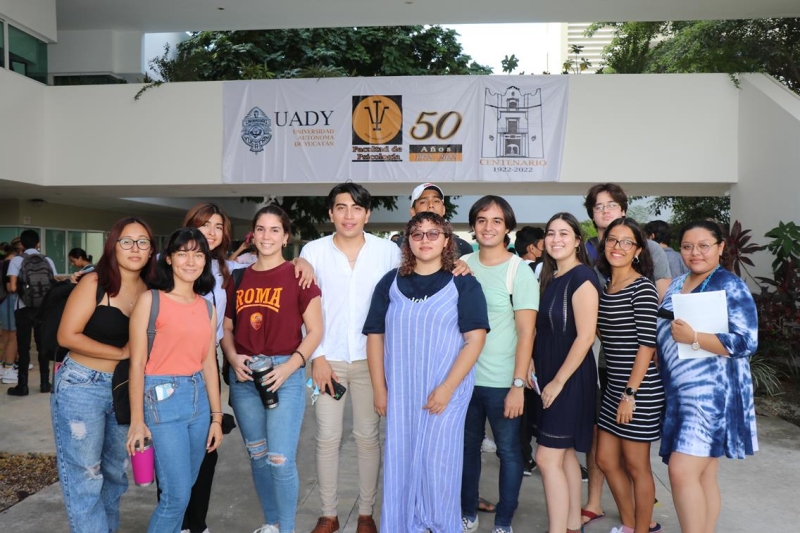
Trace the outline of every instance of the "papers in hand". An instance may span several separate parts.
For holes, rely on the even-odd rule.
[[[691,326],[695,331],[707,333],[728,333],[728,315],[726,295],[725,291],[712,291],[707,292],[672,295],[672,301],[675,318],[683,320]],[[691,344],[678,343],[678,354],[680,359],[690,359],[708,357],[718,357],[718,355],[702,349],[693,350]]]

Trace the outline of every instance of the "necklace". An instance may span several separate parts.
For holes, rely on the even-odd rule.
[[[611,290],[618,287],[622,286],[629,280],[637,274],[637,273],[638,272],[634,271],[627,276],[619,281],[614,281],[609,284],[608,289]]]
[[[714,274],[720,269],[721,265],[718,264],[715,268],[706,278],[700,285],[700,288],[698,292],[703,292],[707,286]],[[683,287],[687,278],[688,278],[689,274],[688,274],[681,279],[677,288],[677,292],[682,292]]]

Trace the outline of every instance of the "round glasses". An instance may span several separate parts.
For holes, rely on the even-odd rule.
[[[120,246],[124,250],[131,250],[135,244],[139,250],[148,250],[151,246],[151,241],[144,238],[140,239],[122,238],[117,240]]]
[[[620,249],[624,251],[628,251],[632,249],[636,244],[636,242],[631,240],[627,239],[620,240],[612,237],[607,237],[605,240],[605,246],[612,249],[619,245]]]
[[[608,202],[604,204],[600,203],[593,205],[593,212],[603,212],[607,210],[615,210],[621,208],[620,204],[616,202]]]
[[[703,255],[707,255],[710,251],[713,246],[720,244],[721,243],[708,243],[705,242],[696,244],[686,243],[682,243],[680,247],[682,253],[687,254],[691,254],[696,249]]]
[[[426,232],[420,231],[415,231],[410,234],[411,239],[415,241],[421,241],[427,236],[428,241],[436,241],[443,233],[441,230],[433,229]]]

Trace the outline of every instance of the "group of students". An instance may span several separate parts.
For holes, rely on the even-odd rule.
[[[345,396],[351,397],[359,479],[358,533],[377,533],[373,512],[383,462],[383,495],[380,530],[389,533],[455,533],[476,531],[481,468],[480,449],[488,419],[501,463],[494,533],[511,533],[524,468],[520,435],[521,415],[527,413],[537,439],[536,461],[542,473],[551,533],[581,530],[581,474],[575,451],[588,452],[597,441],[597,463],[609,482],[623,521],[617,531],[651,531],[654,486],[649,463],[649,444],[663,434],[661,454],[667,460],[681,527],[686,532],[712,531],[719,509],[716,457],[749,455],[757,448],[748,357],[755,349],[755,308],[743,282],[719,266],[724,243],[716,224],[701,221],[680,232],[681,253],[690,271],[664,288],[668,293],[725,289],[729,303],[730,334],[698,333],[681,320],[657,319],[658,307],[671,312],[670,297],[659,298],[648,241],[637,224],[624,216],[628,201],[617,185],[605,184],[587,194],[587,208],[601,235],[593,247],[584,239],[578,221],[570,213],[557,213],[546,224],[540,277],[506,249],[505,238],[517,226],[512,208],[502,197],[485,196],[473,205],[468,216],[479,249],[458,259],[457,238],[445,218],[443,189],[429,182],[414,189],[402,246],[363,231],[372,207],[368,190],[351,182],[334,186],[327,198],[335,233],[306,244],[294,266],[281,253],[292,235],[290,219],[278,206],[263,207],[254,217],[252,229],[258,260],[247,268],[226,259],[232,233],[227,215],[211,202],[196,205],[157,255],[150,228],[140,218],[128,217],[114,224],[95,271],[83,275],[69,298],[57,342],[71,351],[56,375],[51,405],[61,483],[72,532],[116,531],[119,527],[119,501],[127,486],[127,456],[151,438],[160,496],[147,531],[203,533],[218,449],[223,438],[217,346],[221,349],[233,410],[245,444],[264,518],[256,533],[293,533],[299,488],[295,457],[304,413],[306,364],[321,394],[316,401],[316,466],[322,509],[313,533],[339,532],[337,489]],[[130,359],[131,426],[118,425],[112,408],[111,378],[118,361]],[[607,377],[597,418],[598,376],[592,345],[598,331],[605,351]],[[678,360],[676,343],[691,343],[722,357]],[[386,445],[381,462],[380,417],[386,417]],[[155,333],[147,332],[151,311],[156,303]],[[594,248],[602,283],[588,255]],[[525,389],[537,391],[526,406]]]

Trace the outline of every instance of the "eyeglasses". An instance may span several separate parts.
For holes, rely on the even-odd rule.
[[[680,247],[682,253],[691,254],[696,248],[700,253],[702,255],[707,255],[710,251],[713,246],[720,244],[719,241],[715,243],[699,243],[695,245],[688,243],[682,243]]]
[[[636,244],[636,242],[628,239],[620,240],[612,237],[608,237],[604,239],[605,243],[605,246],[612,249],[619,245],[620,249],[624,251],[628,251],[632,249]]]
[[[146,250],[150,249],[151,245],[151,240],[143,238],[141,239],[122,238],[117,240],[120,246],[124,250],[131,250],[135,244],[139,250]]]
[[[429,241],[436,241],[443,233],[441,230],[433,229],[426,232],[420,231],[416,231],[411,233],[410,237],[415,241],[422,241],[426,236]]]
[[[604,204],[600,203],[593,206],[593,211],[598,213],[603,212],[607,210],[615,210],[621,208],[620,204],[616,202],[608,202]]]

